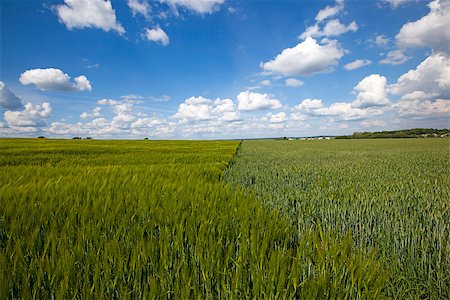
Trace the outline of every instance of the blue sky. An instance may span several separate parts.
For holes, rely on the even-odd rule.
[[[43,135],[51,137],[91,136],[97,138],[208,139],[349,134],[355,131],[372,131],[419,127],[448,128],[450,107],[450,2],[441,0],[429,1],[402,0],[344,1],[262,0],[258,1],[218,0],[43,0],[1,0],[0,136],[21,137]]]

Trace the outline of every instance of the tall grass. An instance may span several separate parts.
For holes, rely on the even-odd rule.
[[[243,143],[237,158],[226,172],[225,177],[228,182],[246,189],[250,194],[260,198],[265,204],[291,220],[300,237],[313,228],[333,231],[341,237],[351,233],[353,243],[359,248],[375,251],[378,257],[386,262],[388,282],[384,292],[387,297],[397,299],[450,299],[450,194],[449,183],[450,167],[448,139],[425,139],[387,140],[266,141],[247,141]]]
[[[356,250],[349,237],[339,237],[328,231],[313,230],[305,231],[300,239],[290,221],[277,211],[264,206],[257,200],[231,188],[221,180],[224,170],[236,152],[238,142],[178,141],[67,141],[43,140],[0,140],[0,298],[84,299],[89,298],[221,298],[381,298],[380,292],[384,285],[384,266],[372,254]]]

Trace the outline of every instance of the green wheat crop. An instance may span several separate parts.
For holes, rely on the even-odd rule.
[[[382,140],[327,140],[305,141],[245,141],[231,167],[226,172],[225,179],[236,186],[245,188],[250,194],[259,198],[266,206],[276,210],[289,219],[298,232],[299,238],[314,227],[332,231],[340,236],[351,235],[352,241],[358,248],[374,251],[386,265],[388,280],[384,293],[390,299],[450,299],[450,180],[449,139],[386,139]]]

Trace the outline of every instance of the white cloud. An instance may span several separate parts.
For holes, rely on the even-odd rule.
[[[139,128],[139,129],[146,128],[152,128],[158,125],[162,125],[165,123],[165,119],[156,117],[153,117],[149,118],[140,118],[133,122],[130,127],[134,129]]]
[[[92,111],[91,113],[85,112],[84,111],[81,115],[80,113],[80,118],[83,119],[96,118],[100,116],[101,107],[95,107]]]
[[[271,84],[270,80],[262,80],[260,83],[260,85],[265,86],[270,86]]]
[[[47,102],[45,102],[40,105],[35,105],[31,103],[25,103],[24,110],[18,111],[8,111],[4,112],[4,118],[8,126],[12,129],[16,131],[23,132],[38,132],[38,127],[42,127],[46,125],[45,119],[49,117],[52,110],[51,105]]]
[[[344,68],[347,70],[353,70],[358,69],[365,66],[369,65],[373,62],[371,60],[363,59],[358,59],[345,65]]]
[[[135,102],[135,103],[138,102],[140,103],[144,97],[140,95],[136,94],[129,94],[127,95],[121,96],[120,98],[125,100]]]
[[[13,92],[10,91],[2,81],[0,81],[0,107],[4,109],[13,110],[19,109],[23,107],[23,105],[20,98],[16,96]]]
[[[306,76],[318,73],[330,72],[334,70],[334,66],[338,64],[339,59],[344,55],[344,51],[335,40],[324,39],[318,44],[314,38],[308,37],[305,40],[294,47],[285,49],[272,60],[268,62],[261,63],[261,67],[266,71],[270,73],[276,73],[289,76],[289,75]]]
[[[421,100],[405,101],[401,101],[397,104],[398,112],[400,117],[412,117],[419,118],[436,117],[440,116],[449,118],[448,117],[450,113],[450,100],[446,99],[437,99],[432,101],[428,100],[423,101]]]
[[[304,32],[299,36],[299,38],[304,39],[308,37],[312,37],[319,36],[323,35],[319,25],[318,23],[315,24],[306,28]]]
[[[391,104],[387,96],[387,81],[385,77],[377,74],[373,74],[366,77],[358,83],[358,84],[354,89],[355,92],[357,92],[357,97],[352,103],[352,107],[357,108],[366,108],[376,106],[387,106]]]
[[[159,27],[161,26],[158,26],[154,29],[146,29],[145,36],[147,39],[147,40],[155,42],[164,45],[162,46],[166,46],[168,45],[170,41],[168,35]]]
[[[178,119],[183,123],[212,120],[217,120],[227,122],[238,121],[240,118],[239,112],[236,110],[236,106],[231,99],[222,99],[218,98],[214,101],[200,96],[198,97],[191,97],[179,105],[178,110],[174,117]]]
[[[352,102],[339,102],[333,103],[328,107],[324,105],[321,99],[305,99],[294,107],[297,115],[294,116],[299,119],[304,118],[304,114],[313,116],[330,117],[336,117],[342,120],[346,121],[364,119],[374,116],[383,114],[384,112],[381,107],[391,105],[387,97],[387,89],[386,78],[377,74],[373,74],[366,77],[358,83],[354,90],[357,94],[356,99]]]
[[[147,1],[145,0],[140,1],[138,0],[128,0],[127,3],[132,12],[133,16],[137,16],[135,15],[139,14],[143,15],[145,18],[149,18],[151,9]]]
[[[308,37],[323,37],[321,36],[329,37],[338,36],[350,31],[354,32],[358,30],[358,25],[354,21],[347,25],[342,24],[338,19],[333,19],[326,23],[326,24],[321,31],[318,24],[308,27],[298,38],[304,39]]]
[[[281,102],[276,99],[272,99],[270,95],[266,94],[262,94],[248,91],[244,91],[237,95],[238,105],[238,110],[248,111],[266,109],[277,109],[282,107]]]
[[[323,24],[323,29],[320,29],[321,23],[325,20],[338,14],[344,7],[344,0],[337,0],[335,6],[328,6],[324,9],[320,10],[316,16],[316,22],[314,25],[307,27],[305,31],[298,38],[305,39],[308,37],[330,37],[337,36],[350,31],[354,32],[358,30],[358,25],[354,21],[347,25],[341,23],[337,18],[330,20],[324,25]]]
[[[135,112],[134,104],[140,103],[139,100],[132,100],[126,99],[121,101],[112,99],[104,99],[97,101],[97,104],[110,106],[115,115],[109,120],[100,116],[101,107],[95,107],[91,113],[85,113],[80,116],[83,120],[92,119],[88,122],[79,122],[74,124],[70,124],[62,122],[53,122],[46,131],[53,134],[62,135],[86,135],[102,137],[123,137],[128,138],[131,136],[169,136],[173,130],[173,126],[165,119],[157,116],[147,117],[147,114],[142,112]]]
[[[21,74],[19,80],[23,85],[33,84],[41,90],[58,91],[91,91],[92,87],[87,77],[83,75],[79,76],[74,79],[75,83],[70,83],[70,76],[59,69],[48,68],[46,69],[34,69],[28,70]]]
[[[300,103],[294,107],[294,108],[298,110],[302,110],[308,112],[312,110],[318,109],[323,107],[323,104],[321,99],[312,99],[309,98],[305,99]]]
[[[315,18],[315,19],[317,22],[321,22],[326,19],[333,16],[337,15],[344,7],[344,0],[337,0],[335,6],[328,6],[323,9],[319,11]]]
[[[328,107],[319,108],[314,110],[311,110],[310,113],[316,116],[334,116],[338,117],[343,120],[347,121],[352,120],[356,120],[368,118],[375,115],[379,115],[383,113],[383,111],[379,109],[369,108],[359,108],[353,107],[352,103],[337,102],[332,104]]]
[[[450,98],[450,59],[442,54],[435,54],[428,57],[418,65],[416,69],[410,70],[399,77],[396,84],[390,86],[391,93],[401,96],[416,91],[422,91],[428,94],[436,94],[442,98]]]
[[[294,112],[290,114],[290,119],[293,121],[305,121],[309,118],[306,115],[300,112]]]
[[[429,13],[420,19],[414,22],[410,22],[404,25],[396,36],[397,44],[401,47],[429,47],[438,52],[442,52],[450,55],[450,3],[448,0],[436,0],[430,2],[428,5],[430,9]]]
[[[287,116],[285,112],[281,112],[277,114],[268,113],[266,116],[269,122],[272,123],[283,123],[287,121],[288,120]]]
[[[211,13],[216,11],[220,8],[218,7],[226,1],[224,0],[161,0],[159,1],[164,2],[171,6],[172,8],[176,9],[177,7],[181,7],[185,9],[191,10],[197,13],[202,14]]]
[[[374,42],[377,46],[381,47],[385,47],[388,46],[389,42],[389,38],[388,38],[384,35],[377,35],[374,40]]]
[[[421,100],[419,101],[426,100],[435,99],[440,96],[439,95],[438,93],[428,93],[418,90],[420,91],[416,91],[409,93],[403,95],[400,100],[403,101],[412,101]]]
[[[442,54],[433,54],[427,58],[414,69],[409,71],[398,78],[397,82],[389,87],[390,93],[397,95],[401,97],[399,101],[396,105],[398,112],[401,117],[412,117],[421,118],[439,116],[448,116],[450,105],[450,59]]]
[[[219,120],[227,122],[236,121],[240,120],[240,115],[236,108],[236,106],[234,102],[230,99],[223,99],[217,98],[214,102],[214,107],[212,111],[212,112],[217,115]]]
[[[86,76],[82,75],[75,78],[74,77],[75,85],[72,86],[74,86],[76,90],[81,91],[86,91],[84,90],[91,91],[92,89],[92,87],[89,81]]]
[[[334,20],[330,20],[325,26],[323,29],[323,35],[326,36],[337,36],[347,32],[352,31],[354,32],[358,30],[358,25],[354,21],[347,25],[342,24],[339,20],[335,19]]]
[[[303,85],[304,83],[303,81],[293,78],[289,78],[285,80],[285,85],[289,87],[298,87]]]
[[[120,101],[115,100],[111,99],[102,99],[97,101],[97,104],[102,105],[115,105],[120,104]]]
[[[64,0],[65,4],[57,5],[56,7],[56,11],[60,21],[65,24],[69,30],[76,28],[98,28],[107,31],[114,30],[121,34],[125,33],[125,30],[121,24],[117,22],[115,13],[109,0]]]
[[[124,121],[128,122],[134,119],[130,116],[132,111],[135,103],[139,103],[141,101],[129,100],[121,101],[110,99],[104,99],[97,101],[97,104],[102,105],[110,105],[117,118],[115,119],[118,121]]]
[[[185,121],[189,121],[194,120],[196,121],[209,120],[213,118],[212,111],[212,100],[200,96],[198,97],[192,97],[188,99],[183,103],[179,105],[178,111],[175,117]]]
[[[308,37],[323,37],[321,36],[329,37],[338,36],[345,33],[350,31],[354,32],[358,30],[358,25],[354,21],[347,25],[342,24],[338,19],[333,19],[326,23],[326,24],[321,31],[319,24],[316,24],[307,28],[298,38],[304,39]]]
[[[382,64],[386,64],[397,65],[402,64],[408,60],[409,60],[410,57],[406,56],[403,52],[402,50],[391,50],[393,51],[389,51],[385,58],[382,60],[380,60],[381,65]]]
[[[409,2],[418,1],[416,0],[383,0],[388,3],[394,8],[398,8],[400,6],[405,4]]]

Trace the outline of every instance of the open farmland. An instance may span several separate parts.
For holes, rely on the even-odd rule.
[[[236,159],[226,173],[225,179],[236,186],[245,188],[250,195],[257,197],[266,205],[288,218],[296,229],[300,238],[313,227],[332,231],[339,235],[349,234],[357,248],[376,251],[378,257],[385,263],[388,281],[384,294],[389,298],[400,299],[450,299],[450,185],[449,139],[386,139],[381,140],[277,141],[247,141],[243,143]]]
[[[307,230],[300,236],[290,220],[258,200],[230,187],[222,180],[225,169],[236,153],[239,142],[187,141],[108,141],[20,140],[0,140],[0,298],[57,298],[173,298],[180,299],[213,297],[218,298],[380,298],[385,284],[385,266],[369,251],[355,249],[350,236],[339,237],[331,231]]]

